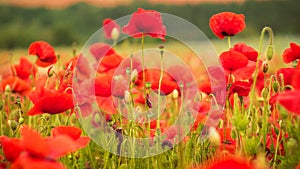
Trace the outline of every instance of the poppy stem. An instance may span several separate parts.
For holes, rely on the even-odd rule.
[[[249,111],[251,111],[252,110],[253,102],[255,99],[255,90],[257,79],[259,68],[259,61],[261,57],[262,51],[262,40],[263,42],[265,32],[268,32],[269,34],[269,45],[273,45],[273,32],[271,28],[269,27],[264,27],[262,31],[261,32],[259,44],[259,51],[257,59],[256,66],[254,74],[252,87],[251,89],[250,96]],[[252,133],[254,133],[254,129],[255,121],[253,119],[252,121]],[[255,111],[252,111],[252,119],[255,117]]]
[[[142,57],[142,68],[143,80],[143,84],[142,82],[143,86],[143,90],[145,101],[145,105],[147,110],[147,106],[146,102],[147,104],[146,96],[145,81],[146,77],[145,79],[145,68],[144,53],[144,33],[142,33],[141,42]]]
[[[230,36],[227,36],[228,44],[230,50],[231,47],[231,40]]]
[[[161,109],[160,111],[161,107],[161,87],[163,76],[163,52],[164,54],[163,47],[160,52],[161,56],[160,57],[160,76],[159,80],[158,93],[158,103],[157,118],[157,129],[156,129],[159,134],[160,134],[160,113]]]

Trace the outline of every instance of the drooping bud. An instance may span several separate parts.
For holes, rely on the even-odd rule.
[[[18,123],[14,120],[8,120],[8,124],[10,128],[14,131],[17,129],[18,125]]]
[[[268,63],[269,62],[264,61],[263,64],[263,73],[267,73],[268,71],[268,66],[269,68]]]
[[[269,92],[267,88],[263,88],[261,94],[262,97],[266,100],[268,96],[268,94]]]
[[[279,82],[278,81],[274,81],[272,85],[272,87],[275,93],[277,93],[279,89]]]
[[[274,54],[274,46],[272,45],[268,45],[266,51],[266,56],[268,61],[269,61],[273,58]]]

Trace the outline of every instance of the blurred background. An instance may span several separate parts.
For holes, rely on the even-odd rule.
[[[70,46],[75,44],[79,46],[83,45],[90,36],[102,26],[102,20],[107,17],[115,19],[133,13],[139,7],[147,9],[153,9],[158,11],[175,15],[183,18],[193,23],[205,33],[212,40],[216,38],[212,33],[208,25],[209,19],[213,14],[224,11],[230,11],[238,13],[243,13],[246,17],[247,28],[238,36],[242,38],[254,36],[258,38],[261,29],[265,26],[269,26],[273,28],[275,35],[290,37],[294,37],[300,35],[300,29],[299,0],[113,0],[109,1],[103,0],[29,0],[0,0],[0,49],[5,50],[9,50],[17,48],[27,48],[30,43],[37,40],[44,40],[55,46]]]

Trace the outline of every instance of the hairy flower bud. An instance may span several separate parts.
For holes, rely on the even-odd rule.
[[[266,51],[266,56],[268,61],[269,61],[273,58],[274,54],[274,46],[272,45],[268,45]]]
[[[111,32],[111,37],[113,41],[117,41],[120,35],[120,31],[115,27],[114,27]]]
[[[277,93],[279,89],[279,83],[280,82],[277,81],[273,82],[272,87],[275,93]]]

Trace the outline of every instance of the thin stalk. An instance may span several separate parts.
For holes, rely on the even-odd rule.
[[[262,53],[262,44],[264,37],[265,32],[268,32],[269,34],[269,45],[273,45],[273,32],[271,28],[269,27],[264,27],[261,33],[259,44],[259,48],[258,55],[257,59],[256,66],[254,74],[252,88],[251,86],[250,96],[249,111],[251,111],[252,110],[253,102],[255,99],[255,90],[257,79],[259,68],[259,61],[261,57]],[[255,121],[253,119],[252,121],[252,133],[254,133],[254,129]],[[255,117],[255,111],[253,111],[252,114],[252,119]]]
[[[159,114],[161,110],[160,111],[161,105],[161,87],[163,76],[163,51],[161,51],[161,55],[160,60],[161,64],[160,67],[160,76],[159,80],[158,93],[158,105],[157,116],[158,114],[157,119],[157,130],[160,130],[160,116]]]
[[[227,36],[228,38],[227,37],[228,43],[229,50],[231,47],[231,40],[230,36]]]
[[[276,165],[277,156],[279,147],[279,142],[281,131],[280,129],[276,140],[276,144],[275,153],[274,160],[272,168],[275,169]]]

